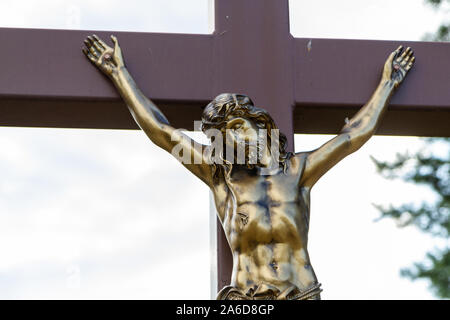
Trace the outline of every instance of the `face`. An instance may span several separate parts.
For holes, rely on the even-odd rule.
[[[257,159],[258,149],[259,145],[258,144],[258,128],[254,122],[250,120],[240,117],[229,119],[226,126],[226,133],[225,142],[228,148],[233,148],[237,154],[237,160],[236,155],[234,156],[236,163],[241,163],[249,161],[252,159],[250,163],[256,163]],[[239,160],[239,149],[244,150],[245,159]]]
[[[258,128],[253,121],[241,117],[237,117],[228,121],[226,126],[227,132],[226,130],[227,138],[227,143],[231,143],[234,145],[241,143],[246,142],[251,145],[256,144],[258,140]]]

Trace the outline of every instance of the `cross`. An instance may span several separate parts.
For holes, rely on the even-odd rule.
[[[378,73],[387,55],[400,44],[394,41],[342,40],[295,38],[290,34],[288,0],[215,0],[215,30],[213,34],[200,35],[150,33],[23,29],[0,28],[0,126],[13,126],[124,129],[138,129],[114,88],[86,59],[81,51],[82,40],[93,32],[106,39],[112,32],[118,37],[126,55],[127,66],[144,93],[157,103],[174,127],[193,129],[194,120],[200,119],[202,108],[220,92],[237,92],[249,95],[255,103],[269,111],[282,131],[288,136],[289,148],[293,151],[293,133],[337,133],[344,123],[344,118],[349,117],[368,100],[379,79]],[[402,42],[414,49],[417,63],[403,86],[393,98],[377,134],[433,136],[450,136],[450,43]],[[232,258],[221,225],[217,222],[218,278],[218,290],[230,282]]]

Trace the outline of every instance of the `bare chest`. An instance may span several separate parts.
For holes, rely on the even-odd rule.
[[[249,245],[259,243],[302,243],[301,239],[304,232],[303,206],[298,190],[298,182],[295,176],[282,173],[278,175],[261,176],[238,172],[229,179],[228,185],[233,195],[233,207],[227,220],[225,228],[232,246]]]
[[[237,206],[253,203],[262,205],[263,206],[273,206],[280,205],[284,203],[291,203],[298,200],[298,181],[294,176],[282,173],[274,175],[262,175],[250,174],[246,172],[237,172],[230,177],[232,178],[228,180],[228,186],[234,197]]]

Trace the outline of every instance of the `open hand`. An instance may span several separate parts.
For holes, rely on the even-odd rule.
[[[382,80],[391,81],[393,82],[395,88],[397,88],[404,79],[409,71],[413,65],[415,59],[413,51],[410,47],[403,51],[403,46],[399,46],[395,51],[391,53],[385,64],[383,73]]]
[[[124,67],[124,63],[120,46],[119,46],[117,38],[111,34],[111,39],[114,44],[114,48],[109,47],[105,42],[100,39],[95,35],[91,36],[88,36],[86,40],[84,40],[86,47],[82,49],[84,53],[89,59],[95,65],[103,72],[110,77],[114,77],[120,69],[122,67]]]

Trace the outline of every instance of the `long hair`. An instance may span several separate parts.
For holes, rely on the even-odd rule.
[[[205,134],[208,129],[216,129],[222,132],[222,135],[225,136],[226,125],[229,120],[236,117],[241,117],[253,121],[259,129],[267,129],[267,142],[269,146],[272,141],[272,129],[278,129],[273,119],[266,110],[254,106],[252,101],[247,95],[225,93],[218,96],[205,107],[202,117],[202,125],[201,129]],[[293,154],[286,151],[287,139],[283,133],[279,132],[278,140],[279,158],[279,163],[283,168],[285,173],[287,169],[287,161]],[[213,169],[213,178],[217,179],[223,168],[225,174],[229,175],[232,169],[232,163],[224,159],[223,154],[218,155],[224,164],[218,164],[212,161]],[[208,153],[211,161],[215,155],[214,152]],[[221,150],[225,150],[225,146]]]

